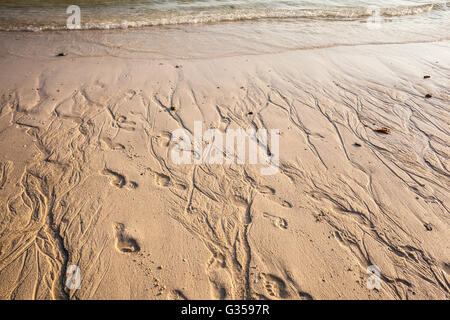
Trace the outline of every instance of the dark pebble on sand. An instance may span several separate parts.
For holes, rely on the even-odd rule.
[[[360,144],[356,142],[354,144],[355,147],[361,147],[361,144]]]
[[[67,53],[66,52],[62,52],[57,55],[58,56],[67,56]]]
[[[427,79],[431,78],[431,76],[427,75],[426,75],[422,78]]]
[[[253,115],[253,112],[250,111],[249,113],[248,111],[248,115]]]
[[[426,93],[425,98],[430,98],[433,96],[431,94],[427,94]]]

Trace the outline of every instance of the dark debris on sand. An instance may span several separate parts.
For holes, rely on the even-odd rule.
[[[390,132],[391,134],[390,129],[383,127],[379,128],[374,129],[375,132],[385,134],[390,134]]]

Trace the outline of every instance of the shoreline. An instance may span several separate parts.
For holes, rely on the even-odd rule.
[[[216,23],[241,22],[255,22],[271,19],[283,23],[283,19],[289,19],[329,21],[356,21],[363,22],[368,19],[387,19],[391,22],[395,19],[410,16],[417,16],[444,11],[450,3],[443,1],[424,3],[418,2],[391,6],[385,3],[381,6],[375,1],[353,6],[327,5],[323,6],[310,3],[306,5],[290,3],[280,7],[260,6],[254,2],[255,7],[243,5],[215,6],[210,3],[211,7],[206,6],[197,11],[195,6],[190,9],[185,8],[178,12],[170,9],[170,5],[164,9],[161,7],[151,8],[144,5],[137,9],[124,3],[120,6],[103,6],[99,9],[95,6],[82,6],[84,24],[78,24],[77,29],[87,30],[100,29],[104,30],[113,29],[139,28],[153,26],[177,26]],[[33,18],[26,14],[27,7],[18,7],[2,5],[3,11],[0,17],[1,22],[0,29],[6,31],[42,31],[49,30],[60,31],[65,29],[67,16],[65,10],[65,6],[61,4],[53,8],[36,6]],[[77,6],[73,8],[66,7],[71,13],[82,8]]]
[[[114,56],[127,58],[158,59],[166,60],[175,59],[185,60],[234,56],[286,53],[291,51],[308,50],[348,46],[404,44],[411,43],[430,43],[450,41],[450,39],[438,31],[450,26],[450,22],[444,19],[444,23],[430,25],[426,17],[409,17],[397,22],[384,23],[379,29],[372,29],[366,23],[347,21],[326,21],[302,20],[242,22],[211,24],[158,26],[128,29],[94,30],[75,30],[28,32],[12,32],[0,31],[0,56],[19,55],[30,58],[37,57],[53,57],[62,51],[70,51],[71,57],[94,56]]]

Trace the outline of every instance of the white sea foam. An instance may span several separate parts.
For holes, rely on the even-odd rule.
[[[213,23],[265,19],[299,19],[350,20],[365,19],[373,14],[371,2],[364,1],[363,6],[332,6],[330,1],[324,1],[322,8],[316,3],[314,8],[305,8],[308,4],[294,6],[290,5],[281,5],[287,1],[270,1],[263,7],[257,0],[254,7],[247,5],[242,5],[240,1],[231,1],[226,5],[198,6],[200,4],[192,5],[199,1],[191,1],[191,6],[169,7],[142,4],[135,6],[126,5],[120,6],[93,6],[81,7],[82,18],[81,23],[81,29],[117,29],[164,25]],[[48,5],[39,8],[26,6],[19,7],[4,4],[0,14],[0,30],[13,31],[21,30],[34,31],[66,29],[65,23],[67,16],[61,6],[52,7]],[[407,6],[377,7],[377,13],[383,17],[399,17],[413,15],[419,15],[434,11],[448,10],[450,2],[423,3],[415,1],[415,5]],[[359,1],[352,1],[355,5]]]

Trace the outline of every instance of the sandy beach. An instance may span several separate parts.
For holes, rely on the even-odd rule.
[[[340,42],[309,43],[308,31],[298,44],[280,35],[269,22],[248,24],[157,27],[145,29],[30,32],[0,32],[0,299],[450,299],[450,252],[449,179],[450,153],[450,41],[437,34],[434,39],[406,39],[402,44],[387,32],[362,44],[352,44],[343,37]],[[275,174],[261,175],[262,164],[242,164],[174,163],[171,154],[176,144],[172,132],[182,128],[192,137],[196,121],[204,130],[255,129],[279,130],[278,166]],[[81,286],[72,289],[66,285],[69,266],[77,266],[81,273]],[[368,285],[373,268],[379,271],[380,287],[373,291]],[[285,32],[295,28],[287,22]]]

